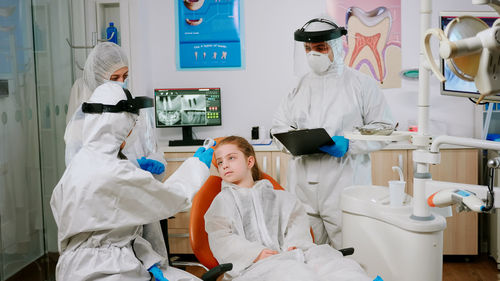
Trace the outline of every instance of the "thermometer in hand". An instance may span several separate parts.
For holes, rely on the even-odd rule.
[[[203,146],[205,149],[206,150],[211,147],[215,145],[215,141],[214,140],[210,138],[206,138],[203,144]]]

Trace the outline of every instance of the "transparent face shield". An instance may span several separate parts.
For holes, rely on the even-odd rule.
[[[342,36],[348,33],[343,27],[339,27],[334,23],[325,19],[313,19],[305,24],[303,27],[295,31],[294,36],[295,40],[294,53],[294,71],[296,76],[300,77],[311,71],[319,75],[329,72],[334,72],[341,73],[343,66],[344,56],[344,52],[342,44]]]
[[[126,145],[122,151],[129,159],[137,159],[141,157],[147,157],[152,154],[157,152],[157,140],[156,136],[155,125],[154,108],[144,108],[141,109],[135,126],[131,134],[127,137],[126,141]]]

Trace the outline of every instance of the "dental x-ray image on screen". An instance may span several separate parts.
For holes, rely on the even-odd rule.
[[[163,125],[170,126],[179,126],[188,125],[193,126],[206,125],[206,103],[204,95],[171,95],[167,96],[156,96],[158,107],[157,111],[158,117],[158,122]]]
[[[157,123],[157,127],[195,126],[201,126],[220,125],[220,89],[156,89],[155,94]]]

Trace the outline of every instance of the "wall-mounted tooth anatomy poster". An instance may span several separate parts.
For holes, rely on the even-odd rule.
[[[401,79],[399,75],[401,68],[401,0],[373,0],[369,1],[361,0],[327,0],[327,10],[329,15],[333,17],[337,24],[341,26],[345,26],[348,31],[347,39],[344,43],[345,54],[345,65],[349,66],[371,76],[380,83],[381,88],[396,88],[401,87]]]
[[[200,69],[207,68],[211,69],[218,68],[243,68],[243,51],[241,17],[241,4],[242,0],[177,0],[177,7],[178,69]]]

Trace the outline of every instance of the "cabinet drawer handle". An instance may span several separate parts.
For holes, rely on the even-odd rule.
[[[188,159],[190,158],[185,157],[183,158],[165,158],[165,161],[168,162],[183,162],[187,160]]]
[[[169,232],[168,237],[177,238],[189,238],[189,234],[187,233],[170,233]]]
[[[267,156],[263,156],[263,167],[262,169],[264,173],[267,173]]]
[[[276,158],[276,177],[278,184],[281,184],[280,175],[281,177],[280,172],[280,158],[278,155]]]

